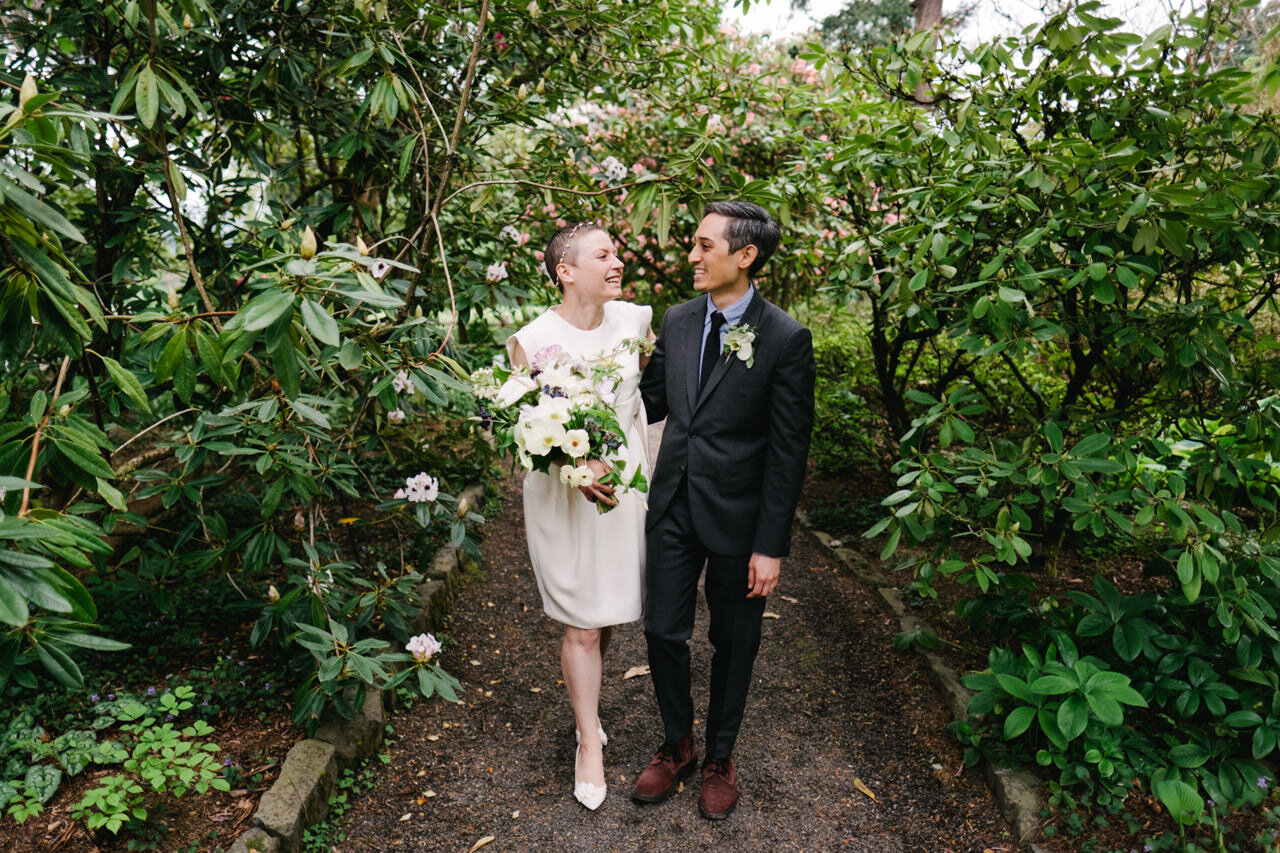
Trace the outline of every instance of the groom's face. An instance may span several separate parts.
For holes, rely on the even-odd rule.
[[[727,231],[730,219],[720,214],[711,213],[703,218],[697,230],[688,259],[693,268],[695,291],[711,293],[734,286],[744,274],[750,263],[746,256],[749,246],[734,252],[730,252]]]

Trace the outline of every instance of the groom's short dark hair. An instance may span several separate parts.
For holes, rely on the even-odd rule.
[[[729,219],[726,232],[730,252],[736,252],[748,245],[756,245],[758,255],[747,272],[751,276],[755,276],[775,252],[780,240],[781,232],[779,224],[765,209],[753,203],[742,201],[723,201],[710,203],[705,207],[704,214],[719,214]]]

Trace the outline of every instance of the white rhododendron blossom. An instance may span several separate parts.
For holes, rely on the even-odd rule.
[[[398,499],[404,499],[416,503],[436,501],[439,491],[439,484],[437,479],[422,472],[415,476],[406,479],[404,487],[397,490],[393,496]]]
[[[513,225],[508,224],[502,228],[499,234],[500,237],[511,242],[517,242],[519,239],[520,233],[518,229]]]
[[[428,662],[442,650],[442,644],[431,633],[423,633],[410,639],[405,648],[413,657],[416,662],[424,664]]]
[[[706,132],[708,136],[721,135],[725,134],[725,126],[721,117],[719,114],[713,114],[707,119]]]
[[[397,372],[392,382],[393,389],[398,393],[406,393],[411,391],[413,387],[412,382],[406,370],[402,369]]]
[[[609,156],[603,161],[601,165],[607,179],[611,182],[617,182],[622,180],[628,175],[628,168],[615,157]]]
[[[406,413],[401,409],[395,409],[397,410],[392,410],[387,413],[387,419],[392,424],[399,424],[403,423],[406,417]]]
[[[509,275],[504,262],[495,262],[486,269],[486,282],[493,284],[507,279]]]
[[[315,570],[308,578],[307,585],[310,592],[317,597],[322,597],[333,584],[333,576],[331,570],[324,570],[323,574]]]

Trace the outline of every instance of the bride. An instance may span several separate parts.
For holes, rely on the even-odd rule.
[[[523,499],[528,547],[545,613],[566,626],[560,652],[563,677],[575,717],[578,745],[575,755],[574,795],[587,809],[596,810],[607,795],[602,750],[608,739],[598,717],[603,658],[614,625],[639,620],[642,614],[645,505],[640,493],[618,492],[597,480],[609,470],[601,460],[589,461],[597,482],[573,489],[556,476],[532,470],[525,478]],[[621,368],[614,406],[627,440],[622,453],[628,477],[638,465],[647,477],[650,470],[644,417],[637,382],[648,358],[623,342],[637,338],[652,339],[651,308],[620,301],[623,264],[612,239],[598,223],[589,221],[562,228],[552,237],[544,256],[545,267],[562,294],[562,300],[518,331],[506,342],[512,366],[537,366],[539,352],[554,347],[587,361],[613,357]],[[602,514],[593,504],[598,501],[614,508]]]

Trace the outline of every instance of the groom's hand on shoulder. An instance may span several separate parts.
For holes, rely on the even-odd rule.
[[[779,579],[781,563],[781,558],[767,556],[754,552],[749,560],[748,589],[747,598],[766,597],[771,594]]]

